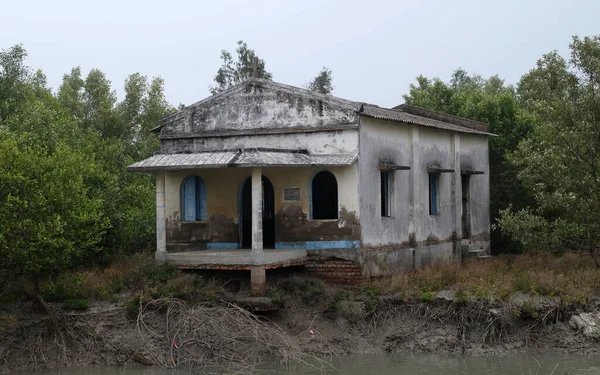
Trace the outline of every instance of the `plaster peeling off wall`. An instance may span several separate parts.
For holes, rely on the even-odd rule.
[[[308,94],[304,90],[291,88],[283,88],[272,84],[259,82],[248,82],[226,93],[208,98],[198,103],[185,108],[165,120],[161,136],[166,137],[173,135],[177,137],[182,135],[216,131],[221,132],[231,130],[240,131],[252,129],[260,129],[334,127],[345,126],[358,123],[358,118],[355,109],[339,100]]]
[[[295,248],[318,247],[325,244],[331,247],[358,247],[360,237],[357,164],[346,167],[329,168],[311,167],[281,168],[263,168],[262,173],[272,184],[274,189],[275,239],[277,248]],[[177,251],[200,250],[218,247],[236,247],[240,240],[239,204],[241,187],[251,174],[251,168],[224,168],[222,169],[201,169],[178,172],[166,172],[167,249],[172,252]],[[327,170],[334,174],[338,183],[338,194],[339,216],[338,220],[310,220],[310,183],[313,176],[321,170]],[[207,220],[203,222],[181,222],[180,217],[181,194],[180,189],[185,177],[193,174],[202,178],[206,188]],[[285,200],[284,189],[292,187],[298,189],[298,195],[293,201]]]

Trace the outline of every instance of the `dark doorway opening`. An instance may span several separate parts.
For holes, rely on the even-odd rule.
[[[262,176],[263,205],[262,210],[263,240],[263,248],[271,249],[275,247],[275,232],[274,191],[273,186],[269,180],[264,176]],[[252,248],[252,195],[251,178],[247,178],[242,188],[241,201],[240,223],[241,245],[242,248]]]
[[[325,171],[321,171],[313,177],[311,189],[312,215],[312,219],[338,219],[338,189],[336,177],[331,172]]]
[[[471,234],[470,221],[470,175],[461,175],[462,197],[462,238],[466,239],[470,238]]]

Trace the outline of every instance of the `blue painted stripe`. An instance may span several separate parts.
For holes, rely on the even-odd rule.
[[[360,241],[352,241],[345,240],[341,241],[316,241],[294,242],[278,242],[274,245],[276,249],[327,249],[346,248],[358,248],[360,245]]]
[[[207,249],[235,249],[239,248],[239,244],[237,243],[206,243]]]

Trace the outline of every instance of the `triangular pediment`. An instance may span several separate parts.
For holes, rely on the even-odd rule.
[[[180,110],[163,121],[161,133],[161,138],[173,138],[180,135],[187,136],[195,134],[245,132],[256,130],[272,130],[355,127],[358,122],[360,104],[329,95],[324,95],[308,90],[261,79],[253,79],[237,85],[221,93],[214,95]]]

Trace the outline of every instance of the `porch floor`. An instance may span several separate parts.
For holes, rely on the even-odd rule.
[[[265,266],[265,269],[305,265],[307,253],[306,249],[265,249],[262,253],[258,252],[254,253],[249,249],[219,249],[217,250],[206,250],[175,253],[166,253],[166,263],[177,267],[181,269],[203,269],[226,270],[248,270],[253,266]]]

